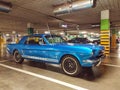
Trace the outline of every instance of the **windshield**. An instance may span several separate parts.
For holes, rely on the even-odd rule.
[[[49,36],[45,36],[49,43],[61,43],[66,41],[60,36],[56,35],[55,35],[47,35]]]

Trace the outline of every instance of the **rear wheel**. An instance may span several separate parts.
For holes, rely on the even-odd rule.
[[[82,66],[81,68],[80,64],[76,58],[72,56],[68,55],[64,57],[63,56],[61,66],[63,71],[68,75],[72,76],[76,76],[79,75],[82,70]]]
[[[14,61],[17,63],[21,64],[24,60],[19,52],[16,50],[14,53]]]

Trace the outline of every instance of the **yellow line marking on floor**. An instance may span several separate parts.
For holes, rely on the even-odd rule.
[[[81,86],[77,86],[66,82],[62,81],[49,77],[42,75],[38,74],[28,71],[20,69],[13,67],[3,64],[0,63],[0,66],[11,69],[12,70],[16,71],[29,75],[42,79],[52,82],[65,86],[71,88],[75,90],[88,90],[88,89],[80,87]]]
[[[120,68],[120,66],[119,65],[107,64],[103,64],[103,65],[107,66]]]

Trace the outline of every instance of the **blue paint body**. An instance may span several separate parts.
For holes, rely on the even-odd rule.
[[[13,55],[15,50],[18,50],[20,54],[21,54],[23,58],[29,60],[40,61],[49,63],[60,64],[62,59],[65,55],[71,55],[75,57],[79,62],[82,67],[90,67],[94,65],[101,56],[100,57],[101,52],[105,49],[103,48],[105,47],[91,44],[77,44],[64,42],[60,43],[61,42],[57,43],[49,43],[49,42],[46,37],[47,36],[49,35],[43,34],[39,34],[35,35],[30,35],[33,36],[39,37],[39,36],[44,40],[45,44],[37,44],[31,45],[25,44],[26,41],[28,37],[31,37],[29,36],[25,36],[18,42],[20,43],[14,44],[8,44],[7,47],[8,52]],[[102,54],[103,56],[103,53]]]

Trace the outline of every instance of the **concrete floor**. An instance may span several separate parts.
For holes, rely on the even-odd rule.
[[[92,70],[87,68],[84,68],[84,71],[77,77],[71,77],[67,75],[63,74],[63,73],[59,67],[60,66],[56,66],[48,64],[38,63],[39,62],[26,61],[22,64],[17,64],[14,62],[12,57],[5,53],[5,47],[0,49],[0,90],[75,90],[73,89],[82,90],[119,90],[120,88],[120,56],[119,51],[120,53],[120,48],[112,50],[111,53],[110,57],[107,57],[100,67],[93,67]],[[51,78],[52,80],[51,81],[45,78],[47,78]],[[42,76],[46,76],[45,77],[44,79]],[[56,81],[54,80],[58,80],[59,81]]]

